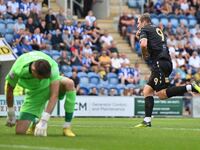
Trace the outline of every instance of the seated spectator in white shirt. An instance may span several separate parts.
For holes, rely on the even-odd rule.
[[[195,47],[195,49],[200,49],[200,30],[196,32],[196,34],[193,39]]]
[[[8,1],[7,5],[8,7],[8,11],[7,11],[9,14],[10,15],[14,18],[12,19],[16,19],[19,13],[19,4],[20,3],[16,2],[16,0],[10,0],[12,1]]]
[[[177,57],[177,61],[178,67],[185,65],[186,63],[185,59],[183,57],[181,52],[180,51]]]
[[[122,63],[129,64],[130,64],[130,60],[127,58],[126,54],[122,54],[120,55],[120,59],[121,65]]]
[[[93,24],[96,20],[96,18],[93,14],[93,11],[91,10],[87,13],[89,14],[85,17],[85,21],[88,21],[90,26],[93,26]]]
[[[46,48],[46,46],[44,42],[43,34],[40,33],[40,29],[41,28],[37,27],[34,32],[32,40],[33,42],[33,46],[32,44],[33,49],[37,50],[41,50]]]
[[[32,11],[33,9],[37,11],[35,12],[38,14],[40,14],[40,13],[42,9],[41,3],[39,2],[37,1],[39,0],[33,0],[30,7]]]
[[[192,55],[189,59],[189,65],[193,67],[193,68],[197,70],[199,67],[200,69],[200,57],[199,57],[197,52],[195,50]]]
[[[4,2],[4,0],[0,0],[0,17],[1,19],[5,19],[7,16],[7,8]]]
[[[113,38],[111,35],[110,36],[107,30],[106,31],[105,29],[104,34],[100,39],[100,43],[101,41],[104,45],[105,43],[109,49],[110,48],[112,44]]]
[[[25,31],[25,27],[26,28],[24,23],[22,17],[18,17],[18,20],[17,21],[14,25],[14,32],[17,33],[20,29],[24,29]]]
[[[112,53],[111,62],[111,66],[114,70],[112,71],[117,72],[118,70],[119,68],[120,70],[121,64],[119,57],[118,59],[118,54],[116,53]]]

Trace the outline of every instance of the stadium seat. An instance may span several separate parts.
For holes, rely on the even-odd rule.
[[[14,32],[14,24],[13,23],[10,23],[6,24],[6,33],[8,33],[13,34]]]
[[[14,38],[13,34],[5,34],[5,38],[8,43],[12,43]]]
[[[160,22],[162,22],[162,24],[166,27],[168,23],[169,22],[167,17],[163,17],[165,18],[160,18]]]
[[[158,26],[159,24],[159,18],[157,17],[153,17],[151,20],[154,25]]]
[[[118,76],[114,73],[108,73],[107,76],[108,83],[111,85],[117,85],[119,81]]]
[[[51,55],[54,60],[57,60],[61,55],[59,51],[57,50],[51,50]]]
[[[89,80],[90,83],[98,85],[100,82],[100,78],[99,74],[93,72],[89,72],[88,74]]]
[[[186,18],[180,18],[179,20],[180,24],[182,21],[183,23],[187,28],[188,26],[188,19]]]
[[[80,84],[89,84],[89,78],[87,74],[88,73],[82,72],[78,72],[77,76],[78,76],[80,80]]]
[[[5,23],[0,23],[0,32],[3,36],[6,32],[6,27]]]
[[[42,50],[42,52],[43,52],[49,56],[52,57],[51,52],[50,50]]]
[[[138,5],[136,0],[128,0],[128,6],[131,8],[136,8]]]
[[[133,84],[127,84],[126,87],[129,88],[134,88],[137,87]]]
[[[170,18],[170,20],[169,20],[172,24],[173,28],[177,28],[179,24],[178,19],[176,18]]]
[[[197,20],[195,18],[191,18],[190,20],[189,18],[189,28],[194,28],[197,23]]]
[[[126,86],[123,84],[118,84],[117,87],[118,90],[120,95],[123,93]]]
[[[70,78],[71,76],[72,78],[72,72],[64,72],[64,74],[65,76]]]
[[[84,92],[84,95],[88,95],[89,93],[89,85],[87,84],[80,84],[80,90],[81,88]]]
[[[62,65],[60,69],[60,71],[64,73],[67,72],[72,72],[72,67],[67,65]]]

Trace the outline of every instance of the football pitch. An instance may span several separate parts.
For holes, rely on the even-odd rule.
[[[14,133],[14,128],[9,128],[5,126],[5,118],[0,118],[0,150],[200,150],[200,119],[182,118],[153,118],[153,126],[150,128],[134,128],[134,124],[135,125],[143,120],[140,118],[75,118],[73,121],[73,131],[78,135],[74,138],[70,138],[62,136],[62,130],[63,118],[51,118],[49,122],[48,133],[48,137],[40,137],[16,135]]]

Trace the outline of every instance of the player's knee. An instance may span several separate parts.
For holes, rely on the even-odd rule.
[[[153,91],[151,87],[147,86],[145,86],[143,90],[143,93],[145,97],[149,96],[153,96]]]
[[[157,95],[161,101],[162,100],[167,99],[166,90],[162,90],[158,92],[157,91]]]
[[[65,86],[66,90],[75,90],[75,85],[73,80],[69,78],[65,78],[63,82],[64,86]]]

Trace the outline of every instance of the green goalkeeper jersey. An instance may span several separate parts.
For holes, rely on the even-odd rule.
[[[49,86],[51,82],[56,81],[54,80],[59,80],[60,78],[59,72],[58,65],[52,58],[42,52],[37,51],[33,51],[33,52],[26,53],[20,56],[13,65],[10,71],[6,77],[7,82],[12,86],[15,87],[17,83],[22,87],[27,90],[33,91],[31,90],[37,91],[41,89],[43,89]],[[48,61],[51,67],[51,74],[50,78],[44,79],[41,80],[33,77],[30,71],[29,67],[31,63],[39,59],[43,59]]]

